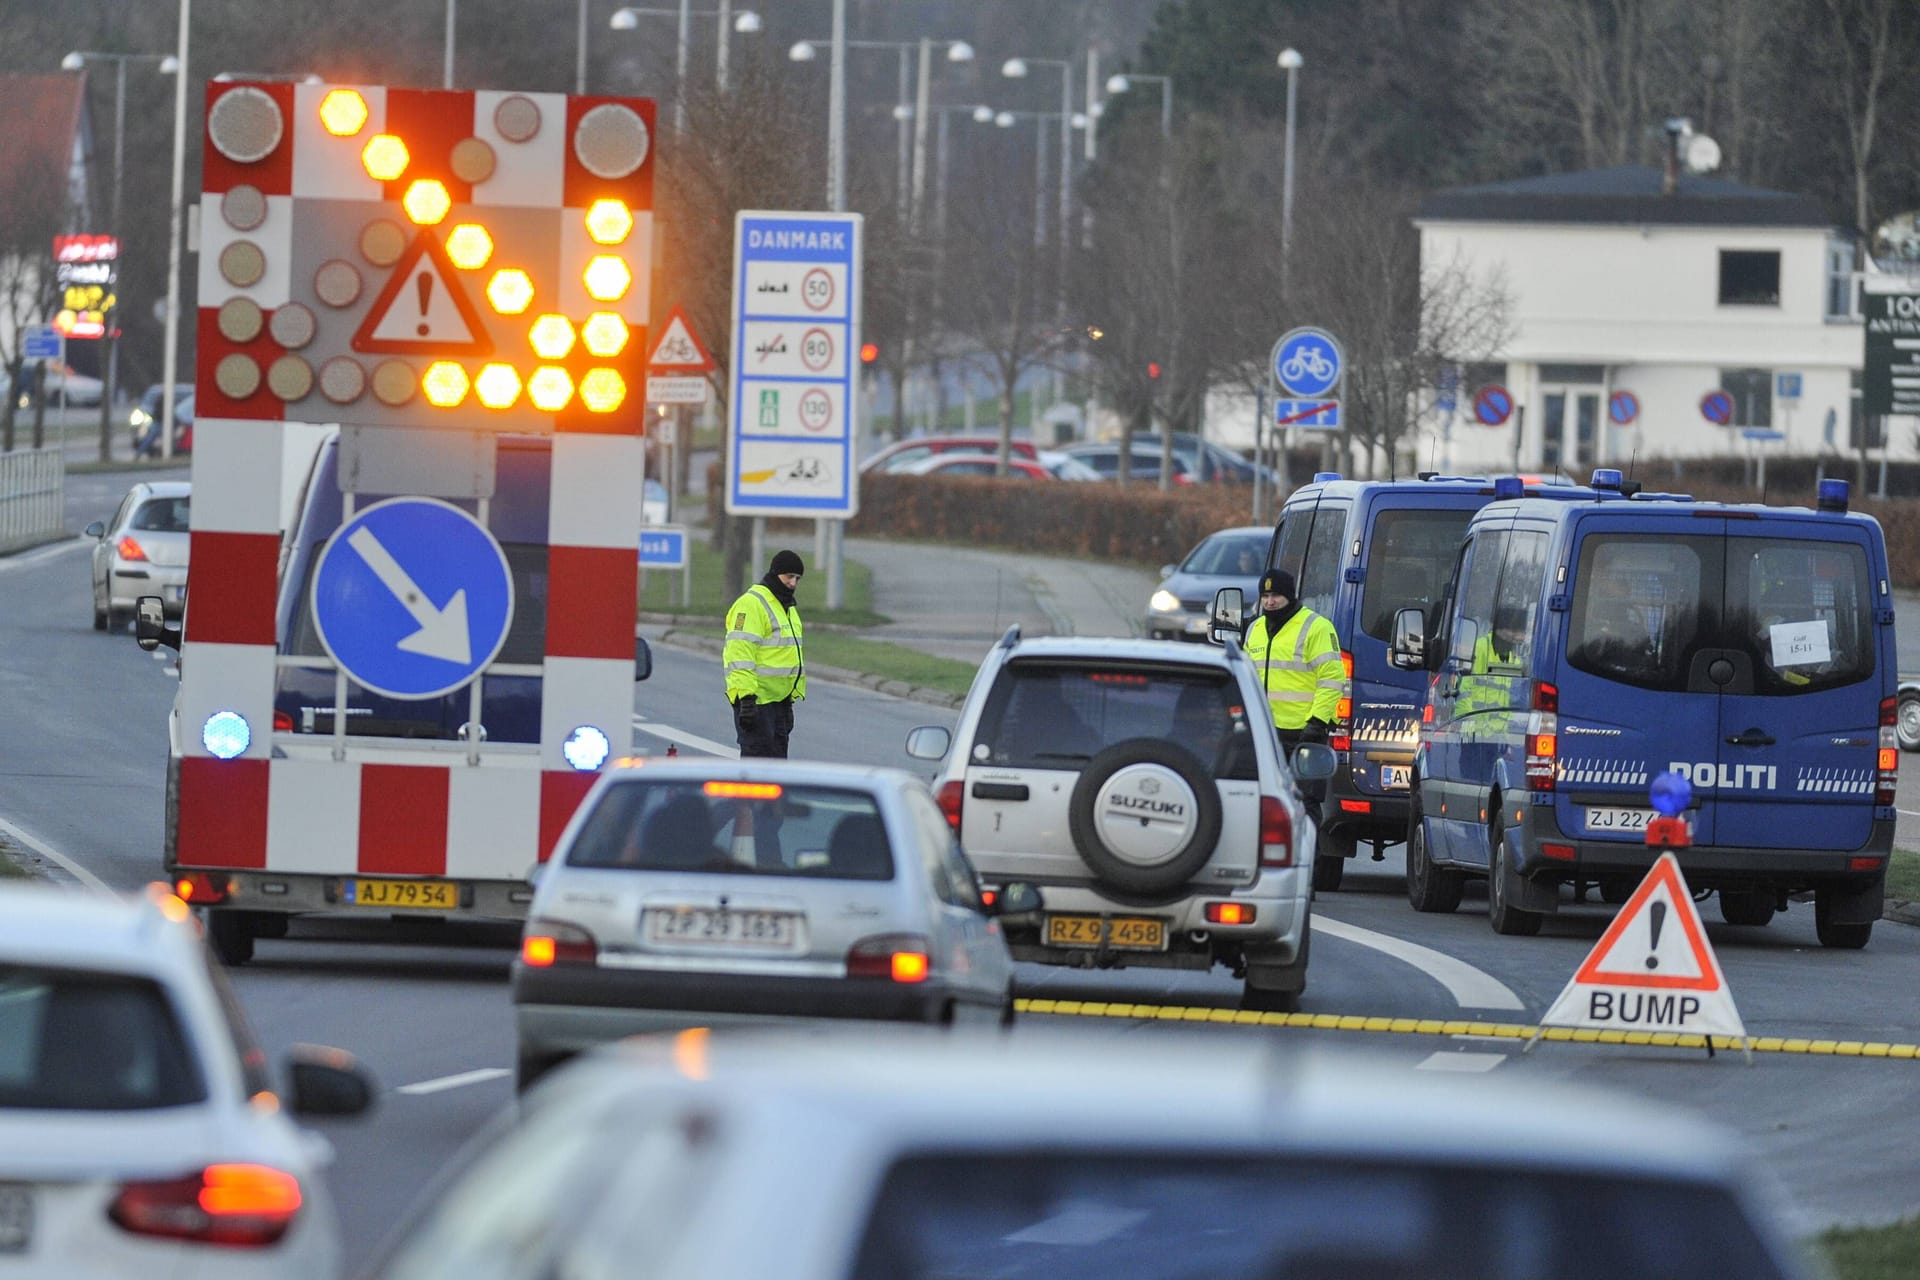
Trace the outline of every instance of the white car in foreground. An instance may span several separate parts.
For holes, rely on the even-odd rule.
[[[1009,1036],[954,1038],[906,1031],[782,1037],[699,1031],[623,1043],[556,1073],[478,1141],[465,1168],[396,1233],[383,1280],[546,1280],[551,1277],[697,1277],[704,1280],[1435,1280],[1669,1280],[1672,1276],[1784,1280],[1807,1272],[1769,1225],[1778,1206],[1727,1133],[1640,1100],[1503,1075],[1499,1081],[1409,1070],[1409,1063],[1281,1048],[1236,1030],[1031,1034],[1024,1027]]]
[[[372,1082],[344,1053],[304,1048],[290,1061],[285,1111],[224,977],[203,943],[187,905],[160,886],[131,901],[10,883],[0,891],[0,1275],[185,1280],[335,1277],[341,1264],[340,1236],[321,1172],[330,1150],[324,1140],[298,1129],[287,1113],[342,1115],[370,1106]]]

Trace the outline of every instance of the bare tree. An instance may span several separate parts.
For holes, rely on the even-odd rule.
[[[4,406],[0,406],[0,447],[11,452],[15,443],[15,411],[24,374],[24,333],[27,326],[41,322],[48,315],[52,298],[51,254],[53,237],[65,227],[69,204],[68,174],[57,161],[15,164],[4,200],[0,200],[0,312],[5,313],[7,342],[0,352],[9,378]],[[56,148],[55,157],[65,154]]]
[[[1841,118],[1845,130],[1847,159],[1851,169],[1854,225],[1863,240],[1871,233],[1873,217],[1870,183],[1881,108],[1889,74],[1895,64],[1896,40],[1912,22],[1909,12],[1896,19],[1896,11],[1904,8],[1899,0],[1822,0],[1822,20],[1811,25],[1815,57],[1824,74],[1814,77],[1829,99],[1830,109]]]

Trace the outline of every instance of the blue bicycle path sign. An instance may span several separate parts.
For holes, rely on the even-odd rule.
[[[370,505],[345,522],[323,548],[313,577],[312,614],[323,648],[351,679],[375,693],[407,701],[434,698],[468,685],[496,657],[507,636],[515,610],[512,573],[499,543],[471,514],[445,501],[421,497],[398,497]]]
[[[1343,371],[1343,359],[1339,343],[1329,332],[1313,327],[1303,327],[1292,330],[1282,337],[1272,353],[1273,372],[1281,394],[1297,398],[1336,397]]]

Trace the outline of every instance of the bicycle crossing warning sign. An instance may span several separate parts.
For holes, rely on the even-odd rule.
[[[1339,342],[1327,331],[1314,327],[1300,327],[1286,333],[1274,347],[1270,363],[1274,381],[1273,426],[1336,430],[1342,426],[1341,407],[1344,378],[1344,357]]]
[[[712,371],[715,365],[711,356],[697,339],[681,307],[676,304],[670,311],[659,340],[648,359],[649,370],[665,373],[704,373]]]

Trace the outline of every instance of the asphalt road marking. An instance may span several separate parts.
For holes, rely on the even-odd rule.
[[[31,567],[59,557],[67,553],[92,544],[95,540],[82,535],[77,535],[71,539],[64,540],[49,546],[0,559],[0,573]]]
[[[634,715],[633,726],[642,732],[666,741],[693,748],[707,754],[729,758],[739,758],[740,753],[738,748],[659,722],[650,720],[643,716]]]
[[[1315,912],[1312,917],[1312,929],[1374,949],[1419,969],[1444,986],[1462,1008],[1524,1010],[1524,1002],[1509,988],[1487,973],[1439,951],[1340,921]]]
[[[102,894],[111,896],[114,892],[102,880],[68,856],[1,817],[0,831],[12,841],[54,863],[90,889]]]
[[[1415,1069],[1451,1073],[1483,1073],[1491,1070],[1505,1062],[1510,1055],[1499,1053],[1473,1053],[1437,1051],[1416,1065]]]
[[[1501,1040],[1539,1039],[1556,1042],[1615,1044],[1698,1049],[1707,1047],[1708,1038],[1698,1034],[1605,1030],[1457,1020],[1420,1019],[1357,1015],[1259,1012],[1218,1007],[1161,1005],[1024,998],[1016,1000],[1016,1011],[1023,1014],[1225,1024],[1418,1035],[1467,1036]],[[1746,1045],[1752,1052],[1908,1060],[1920,1059],[1920,1044],[1908,1044],[1765,1036],[1749,1038]],[[1711,1036],[1713,1048],[1733,1050],[1743,1047],[1737,1037]]]
[[[511,1076],[512,1070],[505,1068],[478,1069],[398,1087],[394,1092],[411,1095],[427,1095],[475,1084],[484,1083]]]

